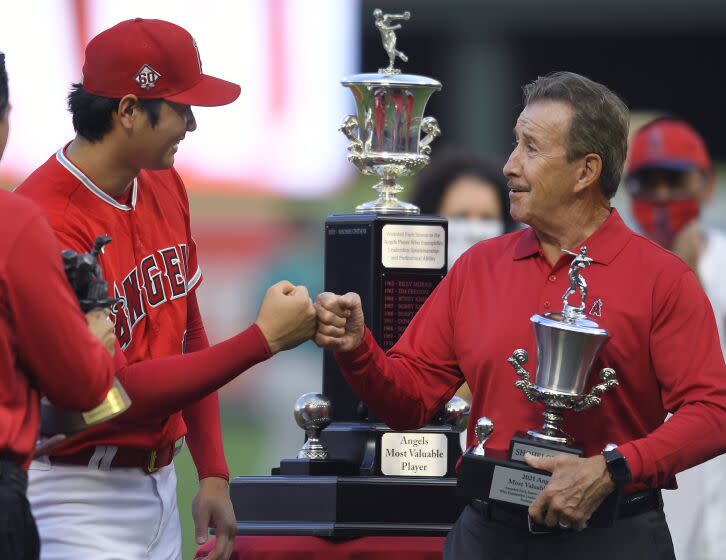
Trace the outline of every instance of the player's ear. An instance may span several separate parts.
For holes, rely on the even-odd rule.
[[[129,94],[121,98],[116,114],[116,117],[123,128],[130,130],[134,125],[134,121],[139,118],[141,109],[137,95]]]

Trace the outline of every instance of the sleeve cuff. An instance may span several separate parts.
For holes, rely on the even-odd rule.
[[[257,324],[253,323],[248,330],[255,334],[259,344],[264,353],[264,357],[259,361],[263,361],[270,358],[273,355],[269,346],[269,344],[266,338]]]
[[[356,366],[363,364],[368,364],[372,353],[372,349],[375,343],[371,332],[367,326],[363,338],[358,346],[352,350],[347,352],[335,352],[334,357],[340,366],[350,372],[355,374]]]
[[[624,456],[631,474],[630,484],[642,482],[643,472],[643,461],[640,453],[637,447],[633,442],[631,442],[618,446],[617,450]]]

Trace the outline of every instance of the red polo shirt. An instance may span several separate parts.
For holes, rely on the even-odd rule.
[[[594,263],[582,273],[588,284],[587,315],[611,334],[594,365],[591,383],[597,383],[599,369],[611,366],[616,372],[620,385],[604,394],[601,406],[582,412],[566,412],[562,427],[584,446],[587,457],[599,453],[608,442],[618,443],[630,467],[634,484],[656,487],[675,487],[674,474],[726,451],[726,371],[712,309],[693,272],[677,257],[627,228],[615,209],[604,223],[584,244]],[[398,430],[422,427],[465,380],[473,393],[468,444],[474,444],[473,422],[485,415],[494,421],[494,431],[486,446],[505,451],[514,432],[542,426],[544,405],[529,402],[514,384],[518,378],[507,359],[517,347],[526,349],[531,357],[525,366],[533,376],[536,369],[536,344],[530,316],[562,309],[562,297],[569,284],[568,273],[571,256],[565,254],[553,267],[547,262],[532,228],[479,243],[464,254],[422,307],[396,345],[385,355],[367,330],[363,343],[352,352],[335,355],[349,383],[376,415]],[[669,411],[674,415],[663,423]]]

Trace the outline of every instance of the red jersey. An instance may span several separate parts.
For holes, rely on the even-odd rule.
[[[584,243],[593,262],[583,275],[588,283],[587,315],[611,334],[593,367],[592,383],[602,367],[614,368],[620,385],[602,395],[602,404],[582,412],[566,412],[562,428],[584,447],[586,456],[598,455],[606,443],[617,443],[631,468],[633,484],[654,487],[674,487],[674,474],[726,451],[726,370],[711,306],[693,272],[677,257],[628,229],[614,209],[602,226]],[[468,436],[470,445],[474,443],[473,423],[483,415],[493,419],[494,431],[486,446],[505,452],[513,433],[542,426],[544,405],[529,402],[515,384],[518,377],[507,360],[515,349],[523,348],[530,354],[526,368],[533,377],[537,367],[535,338],[530,316],[562,310],[562,297],[568,287],[569,255],[564,255],[553,267],[546,260],[532,228],[479,243],[463,255],[418,312],[397,344],[385,355],[367,331],[363,342],[352,352],[335,354],[349,383],[378,417],[399,429],[423,426],[465,380],[473,393]],[[668,411],[674,415],[664,423]]]
[[[187,297],[202,281],[195,246],[191,236],[188,201],[184,185],[174,169],[154,171],[142,170],[132,183],[127,203],[120,202],[104,192],[67,158],[62,148],[22,183],[16,191],[41,204],[63,248],[87,252],[97,235],[108,234],[113,241],[104,248],[99,260],[111,295],[122,299],[113,311],[116,335],[129,364],[182,353],[187,322]],[[70,452],[86,445],[112,445],[151,449],[171,444],[187,431],[180,412],[168,418],[145,422],[130,429],[118,429],[112,424],[103,425],[88,431],[77,444],[64,450]]]
[[[30,201],[11,193],[0,191],[0,458],[17,462],[27,468],[38,435],[39,421],[39,397],[45,393],[54,404],[67,409],[88,410],[99,404],[110,389],[114,370],[113,360],[90,331],[61,266],[60,248],[40,209]]]

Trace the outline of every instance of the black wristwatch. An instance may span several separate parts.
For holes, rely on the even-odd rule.
[[[631,481],[631,473],[625,458],[617,449],[607,449],[602,452],[604,457],[608,471],[612,480],[616,485],[619,490],[623,488]]]

